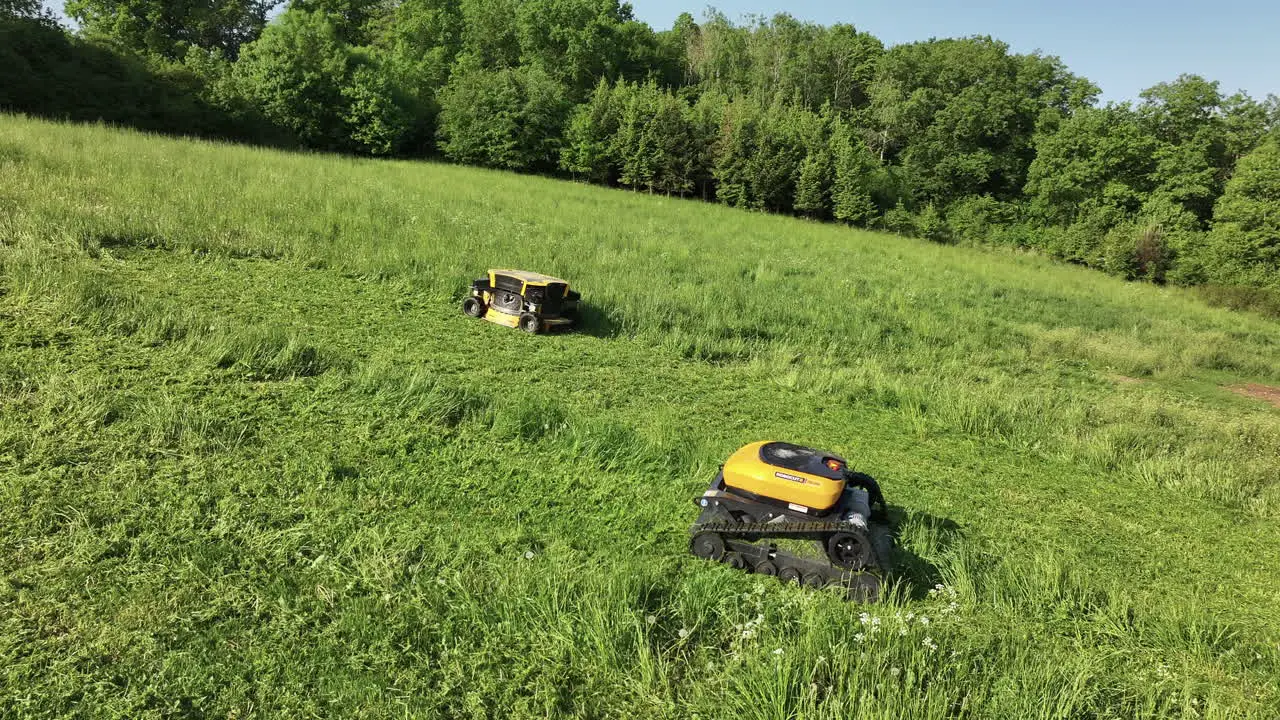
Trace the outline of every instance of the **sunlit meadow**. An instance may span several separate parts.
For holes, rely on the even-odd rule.
[[[1016,718],[1277,717],[1280,704],[1280,409],[1228,389],[1241,383],[1280,386],[1280,323],[1206,305],[1182,290],[1126,283],[1030,255],[983,252],[667,198],[451,166],[285,153],[0,116],[0,717],[237,717]],[[903,550],[890,598],[866,607],[693,559],[686,548],[696,497],[724,457],[744,443],[771,437],[840,451],[885,487]],[[467,283],[490,266],[517,266],[569,277],[588,306],[579,332],[536,337],[466,318],[458,309]]]

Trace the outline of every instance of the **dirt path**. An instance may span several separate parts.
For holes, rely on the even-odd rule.
[[[1235,385],[1226,388],[1238,394],[1263,400],[1270,403],[1276,407],[1280,407],[1280,387],[1275,387],[1255,383]]]

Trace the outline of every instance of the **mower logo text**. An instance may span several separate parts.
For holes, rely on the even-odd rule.
[[[805,483],[805,479],[801,477],[782,472],[775,472],[776,477],[800,483]]]

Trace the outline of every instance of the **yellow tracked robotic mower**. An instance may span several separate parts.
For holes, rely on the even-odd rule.
[[[878,484],[870,476],[852,471],[845,459],[835,454],[784,442],[762,441],[743,446],[726,460],[708,488],[695,502],[702,510],[690,531],[690,550],[695,556],[727,564],[735,568],[817,588],[837,585],[846,589],[851,599],[870,601],[878,599],[883,576],[891,570],[893,544],[885,501]],[[778,541],[814,541],[818,551],[811,556],[778,548]]]
[[[509,327],[516,327],[530,333],[573,325],[575,321],[580,294],[570,289],[568,281],[539,273],[520,270],[490,269],[486,277],[475,280],[471,285],[470,295],[463,300],[462,309],[465,314]]]

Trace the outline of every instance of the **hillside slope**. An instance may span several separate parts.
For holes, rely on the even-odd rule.
[[[1273,717],[1280,698],[1280,410],[1226,389],[1241,383],[1280,386],[1280,323],[1205,306],[1184,292],[1128,283],[1030,256],[979,252],[675,200],[458,167],[300,155],[49,123],[0,116],[0,716],[88,716],[793,717]],[[833,449],[879,479],[896,511],[908,562],[894,599],[868,609],[687,558],[685,530],[716,463],[744,442],[771,436]],[[590,306],[582,333],[533,337],[463,317],[457,306],[467,282],[491,266],[527,267],[571,278]]]

